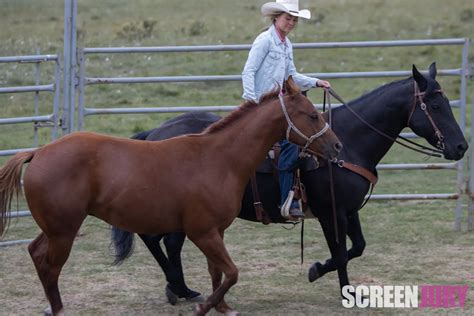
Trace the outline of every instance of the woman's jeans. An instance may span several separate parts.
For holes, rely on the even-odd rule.
[[[298,150],[298,146],[286,140],[283,140],[279,142],[281,149],[278,163],[279,171],[280,188],[281,196],[281,206],[285,202],[292,187],[294,182],[293,175],[293,168],[296,164],[298,160],[299,151]]]

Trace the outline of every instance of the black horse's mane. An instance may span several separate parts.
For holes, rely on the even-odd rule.
[[[277,98],[280,92],[280,88],[277,88],[263,95],[258,103],[251,101],[246,101],[235,110],[225,117],[207,127],[203,132],[203,134],[210,134],[215,133],[225,128],[245,116],[250,112],[251,112],[259,106]]]
[[[412,81],[413,79],[412,77],[408,77],[410,78],[403,79],[385,84],[376,88],[349,102],[350,105],[361,104],[359,103],[364,103],[366,99],[379,96],[380,95],[390,89],[395,90],[396,87],[405,85],[408,81]]]

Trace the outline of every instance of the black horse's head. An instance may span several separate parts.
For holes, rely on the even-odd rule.
[[[413,64],[413,77],[418,87],[419,91],[415,91],[415,99],[408,123],[409,127],[419,136],[423,137],[433,146],[442,150],[445,158],[451,160],[458,160],[462,158],[468,147],[466,140],[460,128],[455,119],[448,99],[443,92],[438,82],[435,80],[437,71],[435,63],[432,63],[429,69],[429,76],[427,77],[420,73]]]

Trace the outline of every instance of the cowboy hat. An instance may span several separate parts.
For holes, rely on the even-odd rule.
[[[269,2],[262,5],[261,11],[264,16],[268,16],[284,12],[297,17],[301,17],[306,19],[310,19],[311,15],[310,11],[305,9],[306,10],[299,10],[299,0],[276,0],[276,2]]]

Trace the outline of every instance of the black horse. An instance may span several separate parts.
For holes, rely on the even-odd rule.
[[[439,148],[447,160],[460,160],[469,147],[453,115],[449,102],[436,79],[436,66],[433,62],[429,69],[429,76],[425,77],[413,66],[412,77],[387,84],[355,100],[348,103],[348,108],[340,107],[332,110],[332,127],[344,146],[339,155],[339,159],[365,169],[375,177],[377,165],[394,143],[395,139],[405,127],[409,127],[419,136],[424,138],[433,146]],[[305,186],[311,211],[319,220],[332,256],[323,264],[316,262],[309,269],[309,281],[312,282],[331,271],[337,270],[341,288],[349,283],[347,272],[347,264],[349,260],[362,255],[365,245],[358,214],[370,187],[370,183],[366,177],[345,168],[333,165],[332,169],[335,194],[335,209],[337,216],[334,217],[327,166],[302,172],[301,180]],[[180,253],[185,237],[183,233],[155,236],[139,235],[165,272],[168,283],[166,293],[171,304],[175,304],[178,297],[190,299],[195,298],[200,294],[189,289],[185,284],[180,257]],[[207,113],[188,113],[166,122],[161,127],[135,136],[136,139],[159,140],[187,133],[197,133],[221,117]],[[273,222],[280,222],[284,221],[279,212],[279,188],[274,176],[268,173],[257,173],[257,180],[260,197]],[[131,254],[133,234],[113,228],[112,241],[116,248],[116,264]],[[253,204],[254,200],[250,184],[246,188],[239,217],[251,221],[257,221]],[[168,257],[162,251],[159,242],[163,237]],[[346,235],[351,239],[352,246],[348,251],[346,245]],[[355,111],[361,119],[357,119],[349,108]],[[374,130],[381,130],[385,137]]]

